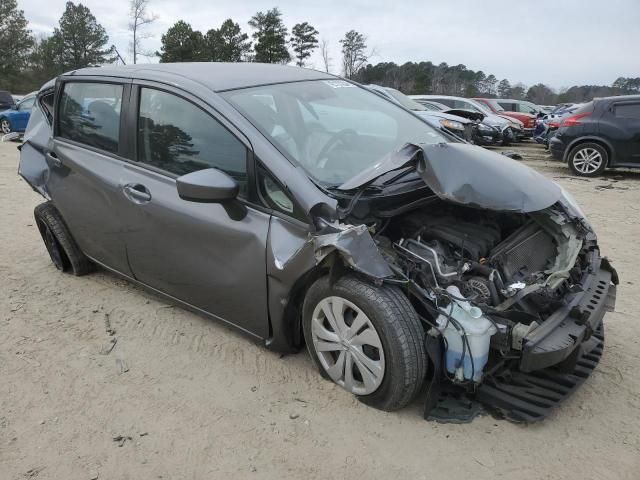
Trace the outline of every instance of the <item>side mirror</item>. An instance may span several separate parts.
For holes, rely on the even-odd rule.
[[[239,191],[239,185],[235,180],[225,173],[215,168],[210,168],[190,173],[179,177],[176,181],[178,195],[183,199],[189,201],[205,203],[223,203],[235,199]]]

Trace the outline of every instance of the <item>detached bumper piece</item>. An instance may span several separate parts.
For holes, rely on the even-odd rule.
[[[590,349],[577,358],[574,369],[568,373],[564,373],[557,367],[544,369],[527,373],[515,370],[504,371],[504,375],[498,374],[485,379],[484,383],[480,385],[476,394],[476,400],[482,403],[491,412],[512,421],[520,423],[530,423],[542,420],[550,414],[552,410],[586,380],[596,367],[600,360],[604,347],[604,330],[601,323],[599,328],[591,337],[588,342]]]

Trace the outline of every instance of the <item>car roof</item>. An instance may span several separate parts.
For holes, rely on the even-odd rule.
[[[218,92],[222,91],[270,84],[323,79],[337,79],[333,75],[310,69],[281,65],[256,63],[190,62],[177,63],[141,64],[136,65],[89,67],[69,72],[64,76],[103,76],[133,78],[153,81],[166,79],[168,75],[174,77],[180,77],[197,82],[214,91]]]
[[[617,95],[619,96],[599,97],[594,98],[594,100],[599,101],[621,101],[619,100],[626,101],[635,101],[640,100],[640,95]]]

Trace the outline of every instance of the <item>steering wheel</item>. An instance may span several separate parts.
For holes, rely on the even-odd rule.
[[[348,128],[337,132],[331,136],[331,137],[323,147],[317,156],[315,160],[316,164],[320,163],[321,159],[327,156],[327,155],[338,143],[343,142],[349,137],[357,136],[358,134],[355,130]]]

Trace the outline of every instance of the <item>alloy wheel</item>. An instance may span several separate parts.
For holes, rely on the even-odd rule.
[[[591,174],[597,171],[601,167],[603,160],[602,154],[598,150],[588,147],[577,151],[572,160],[573,165],[578,172],[585,174]]]
[[[11,127],[9,121],[5,119],[4,119],[0,121],[0,132],[1,130],[3,134],[7,134],[11,133]]]
[[[373,324],[364,312],[351,302],[341,297],[331,296],[321,300],[314,309],[311,321],[311,334],[315,351],[322,367],[334,382],[355,395],[367,395],[374,392],[382,383],[385,371],[385,360],[381,339]]]

